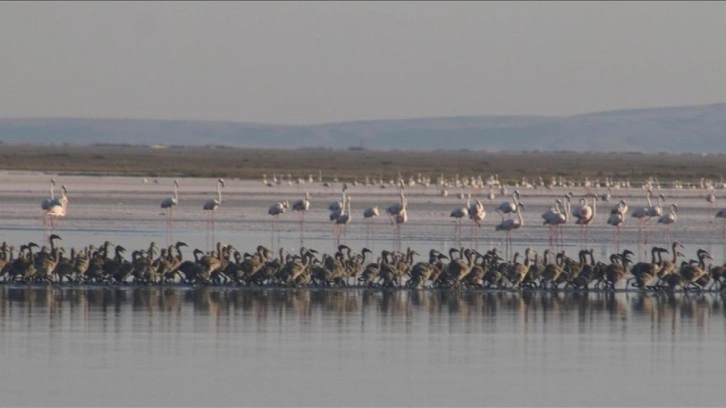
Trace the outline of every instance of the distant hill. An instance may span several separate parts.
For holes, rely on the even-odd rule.
[[[216,145],[240,147],[274,148],[323,147],[338,149],[361,147],[369,149],[456,150],[460,149],[498,151],[608,151],[692,153],[726,153],[726,103],[708,105],[611,111],[569,116],[478,116],[366,121],[307,125],[276,125],[213,121],[60,118],[0,119],[0,141],[7,143],[54,144],[81,144],[180,145],[185,146]]]

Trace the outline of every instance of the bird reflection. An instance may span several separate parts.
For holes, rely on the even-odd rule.
[[[358,289],[354,290],[284,290],[263,288],[241,290],[205,287],[195,289],[160,287],[94,288],[22,287],[0,286],[0,317],[12,313],[33,315],[46,314],[51,317],[69,314],[73,317],[95,314],[145,314],[161,316],[199,316],[203,317],[240,316],[260,321],[280,319],[321,317],[340,324],[361,325],[361,319],[375,316],[377,322],[407,322],[421,318],[428,321],[455,319],[468,325],[500,319],[558,325],[569,320],[595,324],[599,322],[630,321],[630,325],[650,324],[656,328],[672,329],[674,324],[691,325],[701,328],[710,317],[725,315],[723,295],[717,294],[566,292],[444,291],[437,290],[395,291]]]

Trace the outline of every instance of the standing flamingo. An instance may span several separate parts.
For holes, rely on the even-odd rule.
[[[545,211],[541,216],[543,219],[543,224],[548,225],[549,241],[550,248],[553,248],[553,240],[557,242],[557,229],[563,224],[567,222],[568,215],[566,209],[564,212],[561,207],[562,203],[561,199],[556,199],[554,205],[549,208],[549,210]]]
[[[581,225],[580,232],[581,237],[580,238],[584,246],[587,246],[588,231],[588,227],[596,216],[596,204],[598,197],[595,195],[590,194],[587,196],[592,198],[592,206],[589,205],[586,198],[582,198],[580,201],[580,205],[575,207],[571,214],[577,219],[575,224]]]
[[[510,215],[518,212],[520,208],[524,209],[524,205],[519,202],[520,194],[518,190],[515,190],[512,195],[513,201],[507,201],[502,203],[497,207],[495,209],[496,212],[499,213],[504,221],[504,214],[508,214]]]
[[[500,224],[495,227],[496,231],[506,231],[505,246],[505,258],[508,259],[510,254],[512,250],[512,239],[513,231],[520,228],[524,224],[522,215],[522,211],[516,211],[517,216],[516,220],[511,218],[502,220]],[[519,205],[516,194],[514,197],[515,205]]]
[[[657,223],[666,225],[666,242],[670,242],[671,240],[670,228],[671,224],[673,224],[677,221],[677,217],[678,207],[676,203],[670,204],[669,212],[660,216]]]
[[[166,219],[166,231],[167,245],[173,240],[172,234],[173,220],[173,209],[178,203],[178,180],[174,179],[174,196],[165,198],[160,204],[161,209],[168,209]]]
[[[46,216],[48,210],[59,201],[55,199],[54,194],[55,181],[52,177],[50,180],[50,197],[45,199],[41,203],[41,208],[43,211],[43,223],[46,237],[49,237],[50,233],[50,226],[49,224],[50,218]]]
[[[455,222],[455,245],[460,248],[461,245],[461,231],[462,219],[469,216],[469,212],[468,212],[470,204],[470,194],[465,206],[458,207],[451,211],[450,216],[456,219]]]
[[[473,239],[475,243],[475,249],[478,249],[479,234],[479,230],[481,227],[481,225],[486,216],[486,212],[483,204],[479,199],[475,199],[475,202],[469,206],[469,218],[475,223],[471,227],[471,234]],[[474,231],[476,226],[476,232]]]
[[[658,198],[658,204],[654,206],[651,201],[652,195],[652,190],[648,188],[646,198],[648,205],[643,207],[635,207],[631,213],[631,217],[639,219],[639,224],[638,241],[639,245],[647,246],[647,229],[644,228],[646,223],[653,217],[660,217],[662,214],[662,200],[666,199],[661,193]],[[647,256],[646,252],[645,256]]]
[[[280,240],[279,229],[279,216],[284,213],[285,213],[289,206],[289,203],[286,201],[282,201],[272,204],[268,209],[268,214],[274,217],[271,226],[271,245],[274,249],[275,245],[274,244],[275,231],[277,231],[277,246],[279,247]]]
[[[614,236],[614,240],[616,243],[616,252],[620,252],[620,237],[621,227],[624,221],[625,215],[627,212],[628,207],[624,200],[620,200],[620,202],[615,206],[611,208],[610,214],[606,223],[615,227]]]
[[[712,212],[716,202],[716,197],[714,193],[712,187],[709,193],[706,197],[706,201],[708,202],[709,206],[708,214],[709,218]],[[713,222],[712,220],[709,222]]]
[[[61,197],[53,200],[49,205],[49,207],[44,214],[44,218],[48,221],[44,222],[49,225],[51,230],[55,230],[57,228],[60,218],[64,218],[66,216],[68,203],[67,190],[66,186],[62,184],[61,191]]]
[[[305,192],[305,198],[295,201],[292,206],[293,211],[297,211],[300,212],[300,247],[304,247],[304,216],[306,212],[310,209],[311,204],[309,192]]]
[[[406,198],[404,194],[404,187],[403,182],[399,183],[400,195],[400,202],[393,204],[386,209],[387,214],[391,217],[391,224],[395,225],[395,229],[394,250],[400,250],[401,244],[401,225],[407,222],[408,217],[407,212],[408,206]]]
[[[370,247],[369,246],[370,226],[374,218],[379,216],[379,210],[377,206],[372,206],[374,207],[369,207],[364,210],[363,215],[366,222],[366,247]]]
[[[207,211],[206,233],[207,245],[207,250],[209,250],[212,243],[213,244],[215,241],[214,233],[215,227],[215,213],[217,209],[218,209],[222,202],[222,197],[221,188],[224,187],[224,181],[220,177],[217,181],[217,199],[209,199],[204,203],[203,208],[204,211]],[[211,245],[210,243],[210,229],[211,231]]]
[[[336,238],[336,247],[340,245],[341,241],[341,229],[343,237],[345,237],[346,225],[350,223],[351,219],[351,209],[350,207],[351,203],[351,199],[348,195],[345,200],[345,204],[344,208],[342,212],[335,221],[336,226],[338,227]]]
[[[47,211],[56,201],[54,197],[54,193],[55,181],[52,177],[50,180],[50,197],[45,199],[41,202],[41,209],[45,211]]]

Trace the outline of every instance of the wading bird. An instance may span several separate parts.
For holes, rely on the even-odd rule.
[[[174,196],[168,197],[161,201],[160,206],[163,209],[167,210],[166,215],[166,234],[167,244],[171,242],[173,237],[172,235],[173,225],[173,209],[178,203],[178,180],[175,179],[173,182],[174,186]]]
[[[204,203],[203,208],[204,211],[207,212],[206,229],[207,249],[209,250],[210,246],[215,242],[214,232],[215,228],[215,215],[216,211],[222,203],[222,194],[221,190],[224,185],[223,179],[219,178],[217,181],[217,199],[209,199]],[[211,241],[210,238],[210,230],[211,232]]]

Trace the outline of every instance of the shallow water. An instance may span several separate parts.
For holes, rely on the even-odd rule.
[[[723,405],[721,395],[726,323],[723,298],[717,294],[695,295],[528,293],[423,290],[419,291],[234,289],[208,288],[31,287],[2,285],[0,289],[0,402],[4,405],[141,405],[372,406],[429,405],[442,406]],[[168,236],[158,202],[172,193],[171,179],[143,182],[141,178],[56,176],[57,183],[69,185],[69,213],[56,230],[66,249],[109,240],[130,250],[148,247],[150,242],[184,240],[192,247],[207,248],[207,238],[202,203],[216,194],[215,179],[180,179],[180,201],[174,213],[172,236]],[[260,244],[294,250],[301,245],[299,215],[292,213],[281,216],[279,236],[271,234],[267,207],[276,200],[301,198],[309,188],[314,204],[305,217],[304,246],[330,252],[335,247],[326,205],[339,198],[339,187],[305,186],[266,187],[259,181],[226,180],[223,203],[216,215],[215,239],[232,244],[244,253]],[[43,242],[45,235],[40,214],[40,201],[48,196],[48,175],[29,173],[0,173],[0,238],[17,246],[30,241]],[[665,195],[680,205],[679,220],[668,238],[662,225],[648,225],[649,244],[666,245],[676,238],[685,244],[686,257],[695,257],[696,248],[707,248],[719,263],[723,257],[722,223],[715,223],[702,191],[668,190]],[[409,223],[404,226],[402,246],[415,248],[423,257],[432,248],[444,251],[457,243],[449,212],[462,202],[453,196],[442,198],[433,187],[409,189]],[[525,226],[514,234],[514,252],[532,247],[541,253],[548,245],[548,232],[538,215],[567,190],[522,190]],[[564,226],[564,247],[572,255],[581,247],[593,247],[601,260],[618,247],[603,214],[599,213],[585,243],[575,225]],[[384,214],[369,228],[356,216],[342,241],[358,250],[366,245],[377,251],[392,248],[393,230]],[[384,207],[397,201],[396,188],[350,187],[354,214],[371,205]],[[493,231],[499,217],[491,209],[506,197],[484,202],[488,215],[478,233],[480,250],[503,245],[503,235]],[[637,222],[629,218],[623,228],[621,248],[639,248]],[[646,204],[642,189],[613,191],[611,205],[622,196],[633,206]],[[477,243],[468,240],[469,224],[464,224],[464,245]]]
[[[0,375],[0,400],[5,405],[168,405],[345,406],[606,405],[721,405],[725,329],[724,299],[716,295],[568,294],[495,292],[241,289],[4,287],[0,287],[0,353],[4,365]]]

